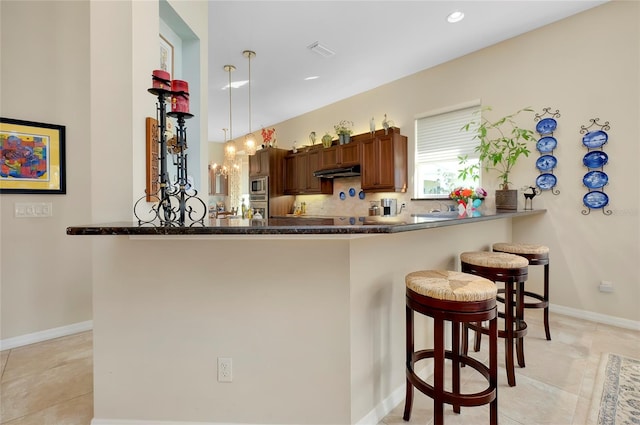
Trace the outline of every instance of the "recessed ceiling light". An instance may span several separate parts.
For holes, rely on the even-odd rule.
[[[241,87],[245,85],[250,81],[246,80],[243,80],[241,81],[235,81],[230,84],[233,89]],[[225,89],[229,88],[229,84],[227,84],[221,89],[223,90],[227,90]]]
[[[450,23],[455,23],[461,21],[464,17],[465,16],[463,12],[461,11],[454,11],[448,15],[447,20]]]
[[[319,78],[319,76],[311,76],[304,78],[305,81],[314,80]]]

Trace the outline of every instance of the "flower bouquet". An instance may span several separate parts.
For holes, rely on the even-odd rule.
[[[351,135],[353,131],[352,128],[354,124],[352,121],[345,120],[341,120],[340,122],[334,125],[334,129],[337,135],[346,134]]]
[[[264,127],[261,131],[261,133],[263,140],[263,148],[266,147],[270,147],[275,145],[275,128],[270,128],[266,129]]]
[[[474,188],[476,189],[459,187],[452,190],[449,195],[449,198],[454,200],[459,203],[459,211],[478,208],[482,204],[482,200],[487,196],[487,192],[481,187]]]

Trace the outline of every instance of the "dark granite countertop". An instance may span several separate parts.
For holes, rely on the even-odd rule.
[[[375,216],[359,217],[282,217],[266,219],[208,219],[203,223],[195,223],[183,226],[165,226],[150,224],[139,225],[134,222],[123,222],[87,225],[69,226],[65,232],[69,235],[306,235],[347,235],[393,233],[403,232],[492,220],[525,216],[543,213],[547,210],[526,210],[524,211],[504,211],[490,212],[472,217],[464,217],[430,214],[412,216],[384,217]]]

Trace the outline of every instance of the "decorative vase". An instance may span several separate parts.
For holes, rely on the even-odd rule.
[[[478,208],[480,207],[482,203],[482,199],[474,199],[473,202],[473,207],[477,209]]]
[[[465,201],[459,201],[458,208],[458,213],[461,217],[462,216],[466,214],[466,208],[467,208],[464,202]]]
[[[517,210],[518,203],[517,196],[518,191],[514,189],[510,189],[506,190],[495,190],[495,205],[496,209],[501,210]]]
[[[346,144],[350,143],[350,135],[345,133],[341,133],[340,135],[339,133],[339,141],[340,145]]]
[[[333,142],[332,138],[329,134],[325,134],[322,138],[322,143],[325,148],[328,148],[332,146],[332,142]]]
[[[474,202],[468,202],[466,206],[466,214],[468,217],[472,217],[475,209],[473,203]]]

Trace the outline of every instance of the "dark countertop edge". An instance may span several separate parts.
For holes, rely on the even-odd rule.
[[[67,235],[91,235],[95,236],[126,235],[155,235],[159,236],[170,235],[316,235],[356,235],[396,233],[480,222],[485,221],[533,215],[544,213],[545,209],[537,210],[509,211],[498,211],[494,214],[477,217],[443,219],[418,223],[395,224],[355,225],[325,225],[277,226],[242,226],[234,227],[197,225],[180,227],[150,226],[137,226],[132,223],[128,225],[121,223],[94,225],[71,226],[66,229]]]

